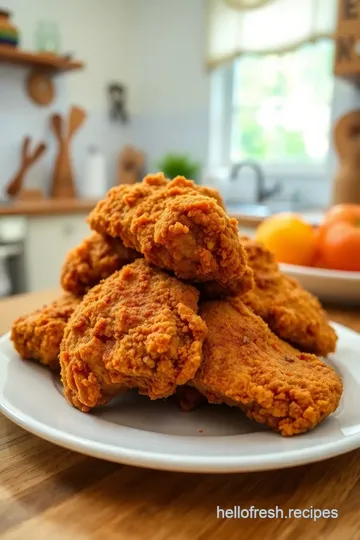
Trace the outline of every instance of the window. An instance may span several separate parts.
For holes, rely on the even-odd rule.
[[[224,93],[227,112],[226,116],[231,125],[230,141],[224,146],[225,162],[236,162],[249,159],[260,161],[265,164],[286,165],[302,164],[307,165],[324,165],[329,148],[331,107],[333,88],[333,44],[331,40],[308,44],[292,52],[280,55],[276,54],[262,56],[248,55],[243,56],[234,61],[231,75],[232,83],[228,85],[231,95]]]

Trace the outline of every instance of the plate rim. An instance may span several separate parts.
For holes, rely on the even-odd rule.
[[[85,437],[72,434],[54,427],[49,427],[11,404],[4,396],[0,389],[0,411],[6,417],[25,430],[47,441],[67,449],[92,457],[122,464],[159,470],[202,473],[227,473],[261,471],[288,468],[321,461],[344,454],[360,447],[360,432],[348,436],[333,443],[324,443],[312,448],[293,449],[282,453],[278,451],[266,455],[266,457],[257,455],[242,457],[240,452],[238,456],[206,456],[162,453],[148,450],[128,449],[107,443],[100,443]],[[360,340],[360,334],[353,330],[337,323],[332,323],[334,328],[353,335]],[[0,337],[0,345],[9,339],[9,332]],[[177,436],[161,433],[162,437],[172,438]],[[0,350],[0,356],[9,361],[6,355]],[[206,438],[210,441],[216,436]],[[233,435],[229,437],[242,437]]]
[[[302,266],[300,265],[295,265],[287,263],[279,263],[279,266],[282,271],[286,273],[294,273],[314,277],[334,279],[341,279],[347,281],[360,281],[360,271],[354,271],[336,270],[313,267]]]

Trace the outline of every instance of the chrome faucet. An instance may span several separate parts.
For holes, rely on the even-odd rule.
[[[239,175],[240,170],[245,167],[249,167],[254,171],[256,179],[256,202],[259,203],[263,202],[268,199],[277,194],[281,191],[281,183],[276,183],[271,189],[266,189],[265,184],[265,178],[264,173],[261,167],[258,163],[251,161],[244,161],[233,165],[231,169],[230,176],[230,180],[233,181],[237,179]]]

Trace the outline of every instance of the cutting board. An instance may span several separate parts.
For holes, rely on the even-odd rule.
[[[356,203],[360,204],[360,110],[356,110],[348,113],[340,118],[335,125],[334,130],[334,141],[339,160],[339,167],[334,181],[333,200],[333,204],[352,203]]]

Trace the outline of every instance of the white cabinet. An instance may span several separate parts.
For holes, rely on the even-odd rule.
[[[86,221],[87,213],[85,214],[68,215],[42,216],[28,216],[25,240],[25,272],[27,284],[27,290],[31,292],[53,287],[59,286],[60,270],[67,252],[81,242],[84,238],[90,234],[89,227]]]

